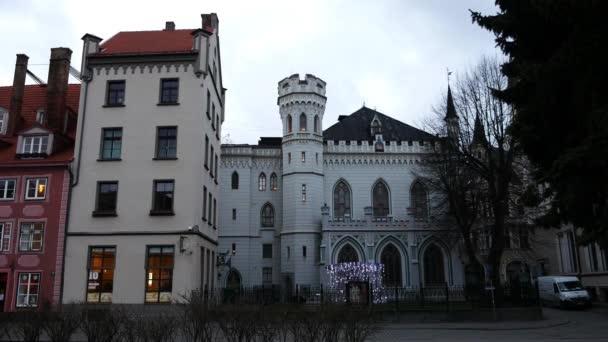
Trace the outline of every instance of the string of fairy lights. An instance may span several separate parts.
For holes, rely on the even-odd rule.
[[[367,295],[367,293],[359,293],[362,291],[371,290],[372,298],[373,303],[383,303],[387,301],[387,297],[385,293],[382,278],[383,280],[384,265],[379,263],[371,263],[347,262],[346,263],[330,264],[325,268],[329,277],[329,286],[337,296],[333,300],[344,302],[354,295]],[[366,283],[368,286],[361,287],[357,286],[358,283]],[[363,288],[369,286],[369,288]]]

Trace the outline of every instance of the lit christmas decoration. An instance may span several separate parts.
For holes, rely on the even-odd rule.
[[[326,270],[329,276],[329,286],[337,296],[333,297],[336,301],[347,302],[347,292],[349,288],[349,284],[356,283],[367,283],[372,293],[372,299],[373,303],[383,303],[387,300],[382,281],[383,277],[384,265],[379,263],[368,263],[349,262],[345,263],[327,265]]]

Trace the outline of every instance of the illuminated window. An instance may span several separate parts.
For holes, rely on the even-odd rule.
[[[33,178],[27,179],[26,186],[26,191],[25,200],[38,200],[45,199],[46,195],[47,183],[47,178]]]
[[[38,307],[39,298],[40,282],[40,273],[19,273],[18,276],[17,300],[16,305],[18,307]]]
[[[116,247],[90,247],[89,252],[88,272],[87,293],[87,303],[112,303],[113,282]]]
[[[174,246],[147,246],[146,281],[145,303],[170,303],[172,300],[172,280],[174,261]]]
[[[22,223],[20,228],[19,243],[19,251],[24,252],[33,252],[42,251],[43,247],[44,231],[44,223],[40,222],[34,223]]]
[[[307,119],[305,114],[303,112],[300,116],[300,131],[304,132],[305,131],[307,130]]]

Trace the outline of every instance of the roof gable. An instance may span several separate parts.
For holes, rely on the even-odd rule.
[[[347,116],[342,116],[339,122],[324,130],[323,135],[324,140],[345,141],[349,141],[353,140],[360,141],[373,141],[374,137],[372,136],[370,126],[374,118],[377,118],[381,125],[383,141],[402,141],[425,140],[432,140],[436,138],[433,135],[414,127],[392,118],[386,115],[366,107],[362,108]]]

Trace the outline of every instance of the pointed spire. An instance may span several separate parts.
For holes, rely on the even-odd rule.
[[[447,105],[447,107],[445,119],[446,120],[454,118],[458,118],[457,114],[456,113],[455,107],[450,86],[448,85]]]
[[[472,144],[485,144],[487,140],[486,141],[485,131],[478,113],[477,112],[475,120],[473,135]]]

